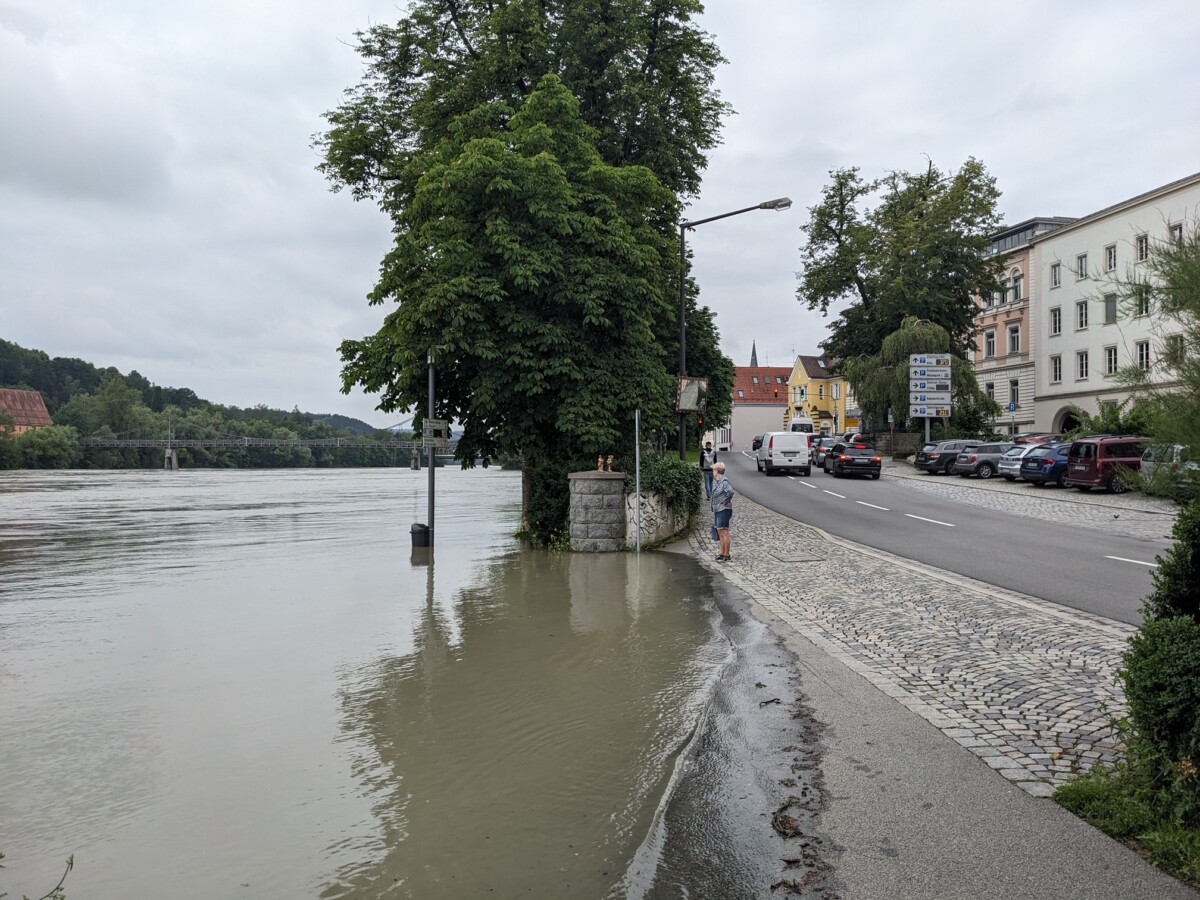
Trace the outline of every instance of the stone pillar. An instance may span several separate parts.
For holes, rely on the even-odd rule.
[[[571,548],[578,552],[613,552],[623,550],[625,542],[624,473],[614,472],[584,471],[569,474],[570,496],[570,510],[569,515]]]
[[[164,469],[170,471],[179,470],[178,454],[178,450],[173,448],[165,450]]]

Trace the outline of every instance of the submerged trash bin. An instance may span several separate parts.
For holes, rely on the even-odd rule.
[[[419,523],[414,523],[411,527],[412,547],[430,547],[430,530],[427,525]]]

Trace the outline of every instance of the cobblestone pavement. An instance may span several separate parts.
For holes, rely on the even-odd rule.
[[[1168,540],[1179,508],[1170,501],[1135,493],[1112,495],[1094,491],[1086,494],[1054,486],[1039,487],[1023,482],[1008,482],[998,476],[985,480],[975,478],[965,479],[957,475],[939,476],[927,475],[902,462],[885,463],[885,477],[904,480],[906,486],[946,499],[1019,515],[1141,538]]]
[[[998,589],[825,534],[739,497],[733,521],[733,561],[718,564],[707,518],[689,537],[690,547],[703,564],[722,573],[757,602],[893,698],[981,758],[1004,777],[1035,796],[1049,796],[1058,785],[1099,763],[1113,764],[1121,750],[1110,720],[1127,712],[1116,676],[1131,626]]]

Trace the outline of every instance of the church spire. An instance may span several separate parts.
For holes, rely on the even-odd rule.
[[[758,367],[757,355],[756,350],[756,345],[754,341],[752,341],[752,351],[750,363],[750,367]]]

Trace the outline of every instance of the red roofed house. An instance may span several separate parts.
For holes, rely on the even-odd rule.
[[[791,366],[782,367],[758,366],[756,347],[752,347],[751,365],[746,367],[735,367],[735,379],[731,423],[731,449],[735,451],[750,450],[753,437],[768,431],[782,431],[788,408],[788,379],[791,372]]]
[[[0,388],[0,414],[5,414],[13,420],[14,426],[0,425],[0,427],[9,428],[13,434],[18,435],[30,430],[53,425],[53,421],[39,392],[35,391]]]

